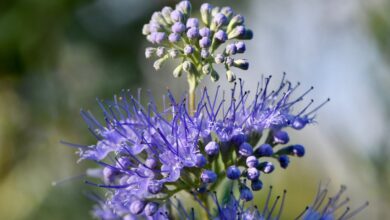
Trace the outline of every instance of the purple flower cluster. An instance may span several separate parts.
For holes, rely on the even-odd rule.
[[[268,174],[276,168],[266,158],[278,160],[282,168],[287,168],[289,156],[304,156],[304,146],[295,144],[284,147],[278,147],[288,143],[289,139],[285,128],[301,129],[313,121],[313,114],[318,108],[308,111],[306,107],[297,113],[291,112],[294,105],[302,100],[307,92],[294,99],[290,97],[300,84],[293,86],[283,78],[278,88],[270,93],[268,87],[271,77],[263,79],[254,95],[253,100],[249,102],[249,91],[244,91],[243,82],[234,85],[230,98],[217,101],[222,96],[218,88],[214,97],[210,97],[208,90],[204,89],[195,113],[192,117],[186,108],[186,100],[176,100],[169,91],[167,95],[168,103],[160,112],[151,97],[147,107],[141,104],[140,93],[136,99],[126,90],[112,102],[99,102],[104,114],[105,125],[102,124],[88,112],[81,112],[90,130],[98,139],[97,145],[88,146],[77,146],[79,150],[80,160],[92,160],[103,167],[95,176],[100,177],[101,182],[87,181],[88,184],[111,189],[111,193],[103,203],[104,210],[121,217],[128,215],[145,215],[150,216],[159,215],[159,208],[163,208],[164,202],[177,192],[182,190],[205,193],[226,177],[240,185],[240,198],[246,201],[253,200],[253,192],[262,189],[261,173]],[[265,143],[259,144],[261,136],[267,134]],[[222,167],[216,168],[220,157],[224,163]],[[250,188],[246,186],[246,180],[251,182]]]
[[[170,7],[165,7],[160,11],[154,13],[149,23],[144,25],[143,32],[149,42],[156,45],[158,47],[148,47],[145,52],[146,58],[157,58],[154,64],[156,70],[160,69],[162,64],[170,58],[177,59],[182,59],[182,63],[187,60],[192,67],[190,71],[186,70],[181,63],[175,70],[173,74],[176,77],[180,76],[182,71],[195,75],[198,81],[205,75],[210,75],[213,81],[219,80],[219,76],[214,69],[213,64],[223,64],[226,69],[226,74],[229,81],[234,81],[236,77],[230,67],[235,67],[246,71],[249,67],[248,61],[244,59],[234,59],[232,56],[236,54],[244,53],[246,49],[245,43],[241,40],[248,40],[252,38],[253,34],[251,30],[245,27],[243,16],[235,13],[230,7],[214,7],[208,3],[202,4],[200,9],[201,19],[191,17],[191,5],[189,1],[181,1],[176,6],[174,10]],[[216,53],[216,51],[223,43],[230,41],[221,53]]]

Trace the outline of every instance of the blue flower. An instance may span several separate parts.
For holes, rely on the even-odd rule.
[[[191,191],[206,192],[220,183],[225,177],[235,182],[241,182],[241,178],[247,178],[251,187],[241,186],[241,197],[250,200],[253,196],[252,190],[257,191],[263,187],[260,179],[261,173],[269,174],[276,168],[268,159],[278,159],[282,168],[286,168],[290,160],[289,156],[303,156],[305,152],[303,145],[295,144],[286,147],[280,146],[288,142],[288,135],[284,128],[294,128],[293,123],[298,118],[303,118],[306,124],[312,123],[316,109],[307,113],[307,107],[295,113],[291,110],[307,93],[294,99],[290,98],[296,87],[284,79],[276,90],[268,92],[270,77],[264,79],[250,102],[249,91],[244,91],[244,84],[241,80],[238,88],[236,83],[229,99],[218,100],[221,94],[218,88],[214,97],[210,97],[208,90],[204,89],[194,114],[190,115],[186,107],[187,99],[176,100],[169,91],[167,95],[168,103],[164,103],[164,108],[160,111],[151,97],[147,106],[141,105],[140,92],[137,99],[127,91],[123,92],[111,102],[99,102],[105,118],[105,124],[101,124],[91,113],[83,111],[81,113],[91,132],[98,140],[96,144],[91,146],[71,145],[79,149],[80,160],[91,160],[102,167],[100,174],[93,176],[100,178],[101,183],[87,180],[88,184],[110,189],[114,192],[108,196],[105,203],[113,210],[121,210],[121,216],[127,214],[138,215],[141,202],[137,206],[128,204],[134,198],[143,202],[149,201],[161,204],[178,191]],[[268,135],[264,143],[258,144],[263,133]],[[220,166],[219,157],[225,162]]]

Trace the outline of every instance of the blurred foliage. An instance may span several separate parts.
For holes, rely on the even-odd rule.
[[[378,45],[378,47],[386,58],[388,63],[390,60],[390,17],[389,13],[390,5],[390,1],[384,1],[383,3],[383,7],[378,7],[370,11],[369,16],[369,26],[376,41]]]
[[[69,17],[73,14],[75,9],[91,0],[60,0],[56,1],[44,0],[20,0],[18,1],[1,1],[0,6],[0,74],[25,74],[29,70],[34,69],[38,69],[43,66],[50,65],[54,65],[58,49],[58,43],[63,36],[66,26],[69,22]]]
[[[386,120],[386,133],[390,132],[390,92],[389,88],[390,84],[390,16],[389,12],[390,10],[390,1],[383,1],[381,7],[377,7],[374,9],[370,10],[368,23],[372,34],[377,44],[377,48],[383,54],[384,63],[387,67],[384,71],[376,70],[372,76],[372,83],[382,103],[384,114],[384,120]],[[369,156],[375,172],[376,181],[380,195],[384,201],[383,207],[381,215],[384,220],[387,216],[388,218],[386,209],[390,204],[390,162],[388,158],[390,158],[390,137],[387,135],[374,144],[378,146],[374,152]]]

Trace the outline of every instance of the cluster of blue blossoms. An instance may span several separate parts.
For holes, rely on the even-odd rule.
[[[165,7],[159,12],[154,13],[149,23],[144,26],[142,34],[146,35],[147,40],[158,47],[147,47],[144,55],[148,58],[157,58],[153,66],[157,71],[165,61],[169,59],[181,59],[180,64],[174,69],[173,74],[177,78],[184,72],[195,76],[197,82],[202,79],[204,75],[209,75],[213,81],[217,81],[219,77],[218,73],[214,70],[214,64],[219,64],[224,65],[228,81],[233,81],[237,78],[230,67],[235,67],[244,70],[248,69],[249,65],[248,61],[244,59],[234,59],[232,55],[245,53],[246,45],[242,40],[247,40],[252,39],[253,34],[251,30],[245,27],[244,17],[239,14],[235,14],[231,7],[215,7],[206,3],[202,5],[200,9],[201,19],[190,17],[192,8],[189,1],[182,1],[176,5],[175,10],[170,7]],[[218,50],[222,44],[225,44],[225,49]]]
[[[244,81],[235,82],[228,99],[218,86],[214,95],[204,88],[194,109],[188,110],[188,98],[177,99],[169,92],[164,96],[162,110],[157,106],[151,96],[146,106],[142,103],[140,90],[135,98],[130,91],[124,91],[112,101],[98,102],[104,114],[105,123],[100,123],[91,113],[83,111],[81,113],[91,132],[98,140],[97,144],[90,146],[67,144],[77,147],[80,160],[89,160],[99,164],[100,168],[88,170],[87,175],[96,179],[86,181],[87,184],[107,189],[106,196],[90,195],[97,203],[93,211],[94,216],[101,219],[171,219],[176,217],[182,219],[197,219],[201,217],[224,220],[237,219],[281,219],[285,195],[285,191],[278,206],[279,197],[271,204],[271,189],[262,210],[246,203],[254,199],[254,192],[263,189],[262,176],[273,172],[277,165],[284,169],[288,167],[291,157],[301,157],[305,155],[305,148],[300,144],[291,144],[287,129],[300,130],[313,122],[316,111],[328,100],[314,108],[312,100],[299,110],[293,111],[304,99],[313,88],[310,88],[298,96],[294,94],[299,86],[286,80],[284,74],[281,82],[273,91],[269,87],[271,76],[261,79],[255,92],[244,90]],[[182,70],[199,79],[199,73],[208,74],[216,81],[218,75],[213,68],[213,64],[225,64],[229,81],[234,81],[235,77],[230,70],[231,65],[245,70],[249,67],[246,60],[232,58],[231,55],[245,52],[245,45],[241,40],[231,43],[220,53],[215,52],[220,45],[230,39],[250,39],[253,33],[244,26],[244,18],[236,13],[229,7],[218,8],[205,3],[201,7],[201,17],[204,27],[200,27],[199,20],[190,17],[191,5],[189,1],[181,1],[174,9],[166,7],[160,12],[154,13],[149,24],[145,25],[143,31],[149,41],[159,47],[146,49],[146,57],[158,56],[155,66],[156,70],[168,58],[182,58],[183,62],[174,70],[174,75],[179,76]],[[313,204],[296,218],[305,220],[336,219],[335,211],[346,204],[347,200],[339,201],[344,188],[323,208],[319,209],[326,195],[326,189],[320,189]],[[196,213],[179,198],[182,192],[189,193],[203,213]],[[217,190],[220,186],[230,188],[223,202],[218,199]],[[355,215],[360,209],[349,213],[349,207],[338,219],[348,219]]]

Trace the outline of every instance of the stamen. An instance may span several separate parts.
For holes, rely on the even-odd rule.
[[[306,116],[310,115],[318,110],[323,106],[330,101],[330,98],[329,98],[317,107],[305,115],[308,115]]]
[[[98,187],[104,188],[108,188],[121,189],[126,188],[130,186],[134,185],[134,183],[122,185],[112,185],[98,184],[91,182],[87,180],[85,182],[86,184]]]
[[[278,202],[280,198],[280,196],[277,196],[275,201],[274,202],[270,211],[267,217],[267,219],[270,219],[271,216],[276,206],[276,205]]]
[[[295,220],[299,220],[307,211],[309,208],[309,206],[306,206],[305,210],[300,213],[295,219]]]
[[[264,216],[265,216],[267,211],[268,211],[268,206],[270,199],[270,198],[272,191],[272,187],[273,189],[272,185],[268,188],[270,188],[267,197],[264,207],[262,214]]]
[[[279,220],[281,216],[284,206],[284,204],[286,196],[287,191],[285,190],[284,190],[282,199],[278,214],[277,215],[276,220]]]
[[[86,174],[82,174],[78,175],[71,177],[56,181],[53,181],[51,184],[53,187],[62,185],[68,182],[81,179],[86,177]]]
[[[361,206],[348,215],[343,218],[343,220],[346,220],[351,218],[364,209],[369,205],[369,202],[368,201]]]

